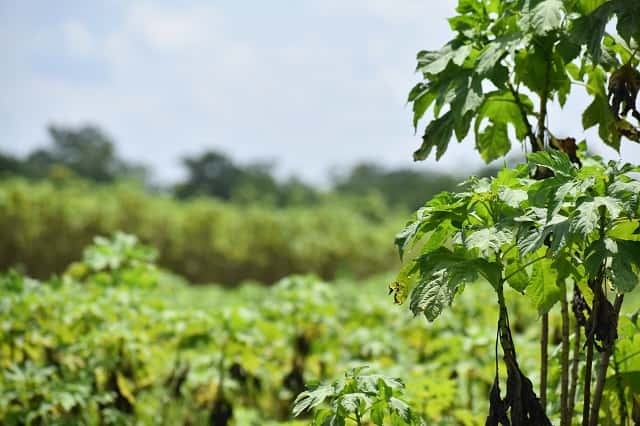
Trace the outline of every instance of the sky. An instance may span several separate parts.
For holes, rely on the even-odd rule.
[[[371,161],[390,167],[404,167],[419,170],[437,169],[467,174],[484,165],[470,140],[451,144],[443,159],[414,163],[410,155],[420,145],[420,134],[413,134],[410,105],[405,104],[408,91],[420,78],[414,73],[416,52],[422,49],[436,50],[452,37],[445,19],[454,15],[456,0],[429,0],[181,1],[107,0],[89,3],[85,0],[21,1],[0,0],[0,151],[22,155],[47,143],[46,125],[53,124],[69,126],[96,124],[112,136],[122,157],[150,165],[158,181],[169,182],[182,178],[184,171],[179,159],[211,149],[221,150],[240,162],[266,161],[275,163],[278,176],[296,175],[308,181],[323,184],[331,170],[344,170],[358,161]],[[554,134],[582,137],[579,109],[588,99],[583,95],[572,98],[564,112],[552,107],[550,126]],[[620,156],[626,161],[640,163],[640,146],[624,140]],[[596,149],[608,158],[621,158],[612,149]],[[521,152],[520,146],[513,146],[514,156]]]

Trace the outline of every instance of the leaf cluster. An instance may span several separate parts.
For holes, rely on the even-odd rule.
[[[438,51],[420,51],[417,56],[417,70],[423,78],[410,92],[408,102],[412,104],[414,127],[430,109],[433,115],[424,131],[422,146],[412,154],[415,160],[424,160],[434,149],[437,160],[445,153],[453,136],[460,142],[473,130],[476,149],[487,163],[501,157],[510,150],[512,139],[523,143],[528,138],[532,151],[542,150],[545,145],[547,101],[556,101],[563,107],[575,85],[583,85],[593,101],[584,110],[582,122],[584,130],[597,125],[602,141],[619,151],[621,135],[637,142],[639,122],[634,126],[624,116],[634,109],[638,89],[637,55],[640,39],[640,6],[638,2],[621,0],[459,0],[456,17],[448,20],[456,36]],[[614,77],[606,88],[605,74],[615,71]],[[613,20],[618,34],[606,33]],[[609,107],[608,98],[612,98],[616,108]],[[533,107],[536,100],[541,104],[538,108]],[[618,105],[622,105],[622,114],[618,113]],[[531,124],[535,119],[538,128]]]
[[[397,236],[396,241],[401,257],[410,254],[391,289],[397,295],[409,294],[409,306],[414,314],[423,314],[433,322],[467,285],[476,285],[484,280],[496,288],[505,282],[519,292],[527,294],[541,313],[547,312],[557,301],[562,289],[559,285],[568,279],[586,286],[586,280],[595,279],[602,264],[608,281],[615,292],[628,293],[637,287],[640,273],[640,183],[629,176],[636,168],[611,162],[606,165],[594,158],[586,160],[583,169],[576,169],[564,152],[552,151],[529,154],[529,166],[522,165],[513,170],[504,169],[493,179],[470,178],[465,184],[465,190],[458,193],[442,193],[426,204]],[[555,173],[554,177],[540,181],[529,178],[530,168],[547,167]]]
[[[140,243],[136,236],[117,232],[111,238],[95,237],[93,244],[85,248],[82,261],[72,263],[67,269],[67,276],[74,279],[84,280],[88,279],[106,285],[127,285],[148,287],[156,285],[158,280],[158,271],[154,262],[157,256],[157,251],[153,248]]]
[[[359,367],[347,371],[343,378],[327,384],[311,383],[308,390],[298,395],[294,403],[293,413],[296,417],[305,411],[315,409],[314,420],[313,424],[327,426],[344,426],[348,419],[354,421],[358,426],[370,422],[376,425],[421,425],[425,424],[423,420],[413,414],[408,404],[400,398],[405,385],[401,380],[379,374],[366,374],[367,367]],[[321,408],[321,404],[328,404],[329,408]]]

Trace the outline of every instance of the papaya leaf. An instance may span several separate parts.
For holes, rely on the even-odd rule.
[[[572,216],[572,224],[571,222],[572,231],[577,233],[586,238],[599,227],[600,215],[601,208],[607,211],[612,220],[618,217],[622,210],[622,206],[619,200],[615,198],[607,196],[599,196],[587,201],[581,203],[577,208]]]
[[[557,272],[552,267],[552,259],[544,259],[532,265],[531,283],[527,288],[527,293],[533,302],[540,314],[546,313],[552,308],[554,304],[558,302],[561,295],[561,290],[557,283]]]
[[[436,159],[440,159],[446,150],[453,134],[454,120],[454,114],[449,110],[448,112],[436,119],[430,122],[425,131],[422,144],[419,149],[415,151],[413,155],[414,161],[418,161],[426,159],[430,154],[433,148],[436,147]]]
[[[445,307],[450,306],[453,300],[453,293],[449,285],[447,271],[443,269],[434,273],[425,280],[422,280],[413,290],[410,297],[410,310],[416,315],[423,313],[428,321],[432,322],[441,314]]]
[[[501,187],[499,190],[499,196],[500,200],[510,207],[515,208],[520,207],[522,203],[528,199],[528,195],[527,192],[521,189],[513,189],[506,187]]]
[[[487,119],[494,123],[508,124],[513,126],[517,139],[522,141],[526,137],[527,131],[526,124],[522,116],[518,102],[521,104],[527,114],[533,113],[533,104],[529,98],[525,95],[520,95],[517,102],[512,93],[506,89],[501,91],[494,91],[487,94],[482,104],[478,110],[475,126],[475,131],[478,135],[480,126],[483,120]]]
[[[490,123],[483,131],[476,135],[476,148],[481,155],[484,161],[488,163],[496,159],[504,156],[510,151],[511,143],[508,137],[507,128],[506,124],[502,123]]]
[[[564,10],[562,1],[558,0],[544,0],[539,3],[528,13],[524,15],[523,20],[531,26],[534,33],[541,36],[545,35],[550,32],[559,29],[561,25]]]
[[[456,65],[462,65],[464,61],[471,51],[472,47],[471,45],[456,46],[452,43],[448,43],[440,51],[423,51],[418,54],[418,65],[416,70],[425,74],[437,74],[445,70],[451,61]]]
[[[315,389],[304,391],[298,395],[294,402],[293,415],[294,417],[298,417],[302,412],[313,409],[315,407],[321,404],[327,399],[334,396],[334,388],[331,384],[319,385]]]
[[[612,284],[619,292],[630,292],[638,285],[640,278],[640,242],[634,241],[617,241],[617,252],[613,257],[611,265]]]
[[[513,239],[513,233],[508,229],[498,229],[492,226],[493,227],[483,228],[476,231],[467,236],[464,242],[466,247],[470,250],[477,249],[483,258],[488,258],[500,251],[503,245],[510,243]]]
[[[408,102],[413,102],[413,122],[414,130],[417,130],[417,126],[418,122],[436,98],[436,95],[431,88],[423,83],[418,83],[412,90],[409,95]]]
[[[640,220],[637,219],[631,220],[628,219],[623,221],[616,223],[607,231],[606,235],[611,238],[619,240],[640,241]]]
[[[526,157],[529,163],[535,166],[542,166],[550,169],[557,175],[567,177],[573,177],[577,175],[577,170],[571,162],[567,154],[558,150],[552,150],[548,151],[542,151],[531,153]]]

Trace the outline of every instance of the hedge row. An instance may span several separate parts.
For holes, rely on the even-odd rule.
[[[311,207],[294,207],[277,209],[267,206],[242,206],[206,199],[183,202],[161,195],[151,195],[141,190],[123,185],[97,187],[79,183],[59,186],[49,183],[32,183],[18,180],[0,182],[0,271],[17,266],[32,276],[43,277],[62,272],[69,263],[79,258],[83,247],[89,244],[96,235],[109,235],[119,230],[137,235],[144,242],[159,249],[159,264],[196,282],[216,282],[231,285],[244,280],[271,282],[289,274],[313,272],[328,280],[343,272],[363,276],[398,266],[392,242],[394,233],[402,223],[397,215],[382,221],[370,218],[381,214],[373,215],[356,212],[345,203],[334,201]]]

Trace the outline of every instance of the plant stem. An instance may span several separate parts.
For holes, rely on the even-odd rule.
[[[508,393],[513,392],[513,395],[521,395],[522,387],[521,374],[516,359],[516,353],[510,330],[507,310],[503,290],[504,281],[501,280],[496,289],[498,297],[499,311],[498,327],[499,339],[503,352],[503,358],[507,368],[507,375],[512,381],[510,385],[508,382]],[[514,425],[520,423],[524,417],[524,409],[520,397],[515,397],[511,406],[511,419]]]
[[[575,406],[575,398],[577,386],[579,363],[580,346],[581,334],[581,329],[580,325],[576,320],[574,327],[573,355],[572,360],[571,373],[571,377],[569,389],[569,407],[568,411],[570,421],[573,417]]]
[[[547,116],[547,104],[549,93],[549,80],[550,62],[547,57],[545,69],[544,84],[543,91],[539,93],[540,99],[540,109],[537,132],[536,141],[538,146],[538,150],[543,150],[544,148],[545,123]]]
[[[616,382],[617,394],[620,406],[619,409],[620,425],[627,425],[627,417],[628,409],[626,400],[624,394],[624,388],[621,380],[619,375],[620,371],[619,369],[620,367],[614,350],[613,355],[613,360],[614,374],[616,378]]]
[[[545,72],[545,79],[543,91],[540,95],[540,112],[538,118],[538,122],[537,135],[530,134],[531,147],[533,152],[544,150],[544,139],[545,123],[547,112],[547,103],[549,92],[549,61],[547,57]],[[540,381],[541,404],[544,411],[546,411],[546,400],[548,372],[548,352],[549,322],[548,313],[545,312],[542,316],[542,325],[540,346],[541,356],[541,383]],[[562,418],[564,422],[564,411],[562,411]],[[563,298],[566,305],[566,294]],[[562,372],[564,377],[564,368]],[[563,350],[564,348],[564,340],[563,342]]]
[[[589,426],[589,418],[591,394],[591,380],[592,370],[594,338],[596,323],[598,312],[598,304],[594,296],[592,312],[589,319],[589,329],[587,333],[586,343],[587,349],[585,364],[585,373],[583,399],[583,411],[582,426]]]
[[[540,350],[541,363],[540,374],[541,375],[540,382],[540,401],[543,408],[546,412],[547,379],[548,375],[548,339],[549,335],[548,320],[548,313],[542,314]]]
[[[569,322],[570,322],[568,309],[568,305],[566,297],[566,287],[563,283],[562,287],[561,306],[562,348],[561,369],[561,392],[560,396],[561,410],[561,426],[570,426],[569,400],[568,398],[569,392]]]
[[[361,417],[358,409],[355,410],[356,422],[357,426],[361,426],[362,425],[361,421]]]
[[[519,110],[524,123],[527,130],[527,135],[530,141],[531,147],[533,152],[541,150],[540,146],[538,144],[530,123],[527,116],[527,112],[524,105],[520,99],[518,91],[515,88],[510,82],[507,82],[507,86],[509,89]]]
[[[608,367],[611,355],[615,349],[615,341],[614,343],[606,347],[604,351],[602,352],[600,362],[597,373],[596,385],[594,391],[593,400],[591,409],[589,426],[597,426],[599,416],[598,416]],[[618,294],[615,299],[614,306],[616,322],[616,328],[617,326],[617,321],[622,303],[624,299],[624,294]]]
[[[601,297],[606,297],[603,292],[602,289],[605,278],[605,264],[601,264],[596,277],[594,280],[588,280],[588,284],[593,293],[592,310],[588,323],[588,329],[586,332],[586,341],[587,349],[584,388],[582,426],[591,426],[590,417],[591,387],[591,381],[595,332],[598,326],[599,307],[601,302]],[[604,213],[600,213],[599,228],[600,239],[603,240],[605,235],[606,218]],[[597,420],[598,411],[596,411],[596,422]]]

